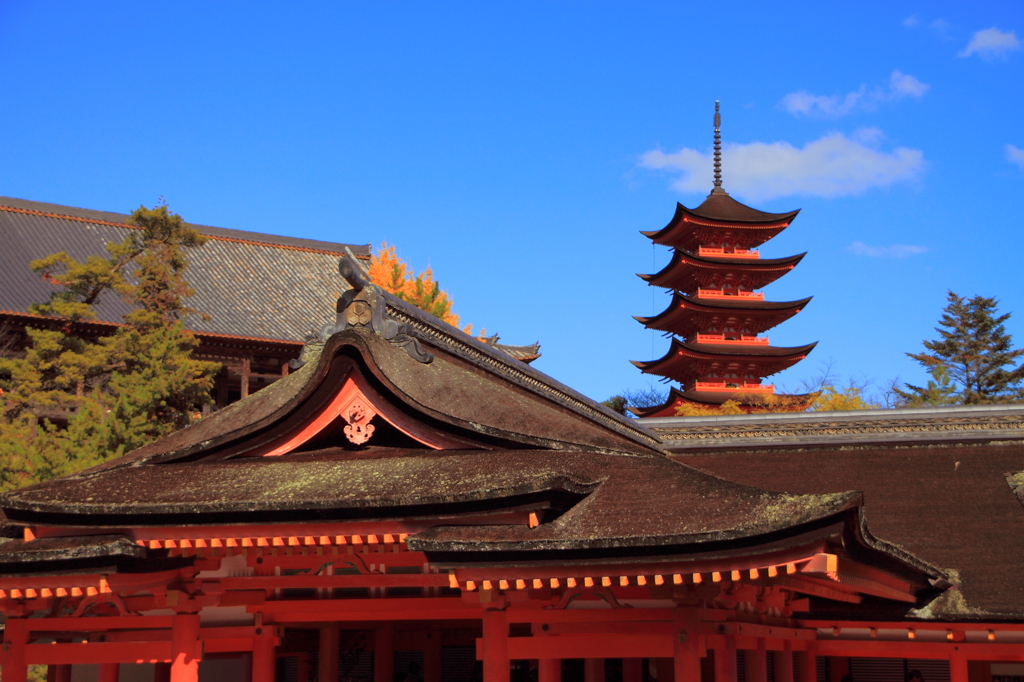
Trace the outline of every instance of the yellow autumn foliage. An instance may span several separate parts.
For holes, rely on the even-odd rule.
[[[395,247],[383,242],[371,259],[368,272],[370,281],[384,290],[458,328],[460,323],[460,317],[452,311],[452,301],[447,291],[441,289],[430,267],[417,274],[397,255]],[[467,334],[471,333],[472,325],[467,325],[461,330]]]
[[[733,400],[728,400],[716,407],[691,403],[685,403],[676,408],[676,416],[712,416],[744,414],[739,403]]]

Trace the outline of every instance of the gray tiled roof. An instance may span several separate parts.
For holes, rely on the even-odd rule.
[[[188,321],[189,328],[199,332],[301,342],[310,331],[317,331],[326,323],[333,322],[335,301],[348,286],[338,273],[337,263],[347,245],[356,256],[370,256],[370,245],[357,246],[195,225],[192,226],[212,238],[205,246],[189,251],[190,266],[186,277],[196,292],[189,305],[211,317],[207,322],[194,315]],[[104,255],[106,243],[122,240],[128,227],[122,227],[127,215],[0,197],[0,311],[24,312],[31,303],[46,302],[52,287],[29,269],[28,262],[62,250],[80,261],[93,254]],[[101,320],[119,323],[126,308],[113,295],[97,307]]]

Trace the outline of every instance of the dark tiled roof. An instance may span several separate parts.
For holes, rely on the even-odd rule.
[[[682,352],[690,356],[712,359],[718,357],[741,357],[754,359],[763,358],[785,358],[803,356],[810,352],[815,347],[816,343],[798,347],[781,347],[762,345],[741,345],[696,343],[673,339],[669,351],[660,359],[646,362],[634,361],[635,365],[642,368],[652,366],[669,360]]]
[[[800,211],[781,214],[774,214],[758,211],[737,202],[727,195],[713,195],[695,209],[689,209],[678,202],[673,218],[663,229],[640,232],[657,243],[692,250],[698,246],[694,236],[699,232],[714,231],[727,231],[734,235],[743,234],[743,247],[748,248],[764,243],[785,229]]]
[[[1020,569],[1020,557],[1024,555],[1024,508],[1007,481],[1006,474],[1024,469],[1024,445],[1018,443],[908,447],[807,448],[800,446],[770,450],[747,449],[710,451],[685,457],[687,464],[736,482],[797,494],[826,493],[857,489],[864,492],[865,508],[873,532],[929,563],[959,572],[959,599],[949,597],[931,609],[932,615],[960,619],[1024,618],[1024,577]],[[763,431],[773,429],[778,415],[759,416]]]
[[[787,347],[729,344],[715,344],[688,342],[683,342],[679,344],[694,353],[710,356],[735,356],[756,358],[761,357],[786,357],[804,355],[812,351],[817,344],[813,343],[797,347]]]
[[[357,288],[343,300],[342,328],[321,345],[308,347],[301,370],[191,426],[102,466],[2,495],[0,505],[13,524],[53,523],[101,530],[146,525],[231,524],[297,520],[404,518],[424,530],[406,539],[410,549],[427,552],[431,562],[505,561],[513,553],[525,562],[645,558],[679,561],[757,555],[841,539],[871,562],[912,581],[916,589],[929,589],[926,578],[940,578],[941,571],[876,538],[866,528],[858,494],[836,491],[823,495],[791,495],[735,484],[670,460],[644,428],[603,408],[501,352],[354,278]],[[387,403],[418,422],[411,430],[434,428],[463,440],[476,440],[476,448],[429,449],[392,446],[351,451],[334,444],[304,453],[292,452],[276,457],[248,457],[252,449],[296,433],[339,395],[347,377],[366,387],[371,405]],[[514,509],[526,499],[549,501],[559,512],[538,525],[454,525],[444,517],[479,515],[482,509]]]
[[[1024,405],[999,405],[916,408],[892,410],[879,409],[776,414],[770,417],[770,429],[764,415],[735,415],[716,417],[661,418],[644,420],[644,424],[660,436],[669,451],[679,453],[704,449],[826,446],[831,447],[877,445],[881,444],[902,446],[947,443],[970,443],[1009,440],[1024,440]]]
[[[771,259],[716,258],[699,256],[680,249],[676,249],[671,260],[662,270],[655,274],[639,274],[638,276],[650,285],[685,291],[695,292],[697,285],[697,271],[716,271],[722,273],[735,273],[745,281],[750,288],[760,288],[774,281],[796,266],[807,253],[803,253],[791,257]]]
[[[803,359],[817,345],[814,343],[799,347],[779,347],[760,345],[741,345],[694,343],[683,341],[673,337],[669,350],[663,357],[650,361],[630,361],[643,372],[666,377],[684,384],[697,380],[707,371],[702,368],[703,361],[727,365],[731,362],[738,362],[756,366],[758,375],[764,377],[780,372]]]
[[[803,309],[811,301],[810,297],[798,301],[782,302],[751,301],[747,302],[724,300],[699,299],[674,291],[671,303],[664,311],[654,316],[634,316],[636,320],[650,328],[671,332],[684,336],[699,332],[708,327],[699,322],[703,319],[723,319],[738,318],[742,326],[752,333],[762,333],[788,319]]]
[[[798,214],[799,210],[783,213],[771,213],[758,210],[745,205],[737,201],[726,193],[712,193],[697,207],[693,209],[685,209],[691,214],[708,219],[713,220],[759,223],[781,221],[790,221]]]
[[[334,320],[333,306],[338,296],[348,287],[337,271],[337,262],[347,246],[358,256],[369,257],[369,245],[357,246],[195,225],[196,229],[212,238],[205,246],[189,251],[190,266],[186,276],[196,292],[189,305],[210,316],[208,321],[192,315],[187,326],[197,332],[297,342]],[[63,249],[80,261],[91,255],[105,253],[105,243],[122,240],[129,227],[123,225],[126,215],[0,197],[0,273],[0,311],[24,312],[30,304],[47,301],[52,288],[28,268],[29,262]],[[126,308],[113,296],[97,306],[101,321],[120,322]]]

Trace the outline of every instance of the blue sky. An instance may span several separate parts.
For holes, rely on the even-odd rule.
[[[463,318],[511,343],[543,343],[537,367],[597,400],[649,383],[628,361],[660,358],[669,343],[631,319],[663,310],[668,298],[633,275],[660,269],[670,256],[637,232],[664,227],[679,200],[692,208],[710,191],[713,101],[722,101],[725,188],[740,200],[767,211],[803,210],[789,230],[761,248],[767,258],[810,252],[798,268],[764,291],[770,300],[816,297],[803,313],[768,334],[777,346],[820,341],[810,358],[774,380],[793,389],[831,360],[838,375],[921,382],[924,372],[903,354],[931,337],[948,291],[997,297],[1019,344],[1024,344],[1024,219],[1024,3],[1016,2],[729,3],[723,2],[569,3],[124,3],[0,0],[0,195],[122,212],[162,197],[188,220],[216,226],[354,243],[390,241],[415,268],[431,265]]]

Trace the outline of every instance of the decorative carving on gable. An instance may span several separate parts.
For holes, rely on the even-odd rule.
[[[347,439],[354,444],[362,444],[368,441],[373,435],[375,427],[368,422],[377,414],[373,409],[368,407],[357,397],[342,414],[348,424],[343,429]]]
[[[466,442],[447,437],[432,430],[395,408],[377,394],[357,372],[353,372],[344,380],[331,401],[313,417],[303,425],[254,450],[246,452],[244,456],[280,456],[294,451],[326,429],[336,420],[341,419],[346,423],[342,430],[348,441],[356,445],[362,445],[370,441],[377,427],[370,422],[376,417],[387,422],[409,437],[433,449],[466,449]]]

